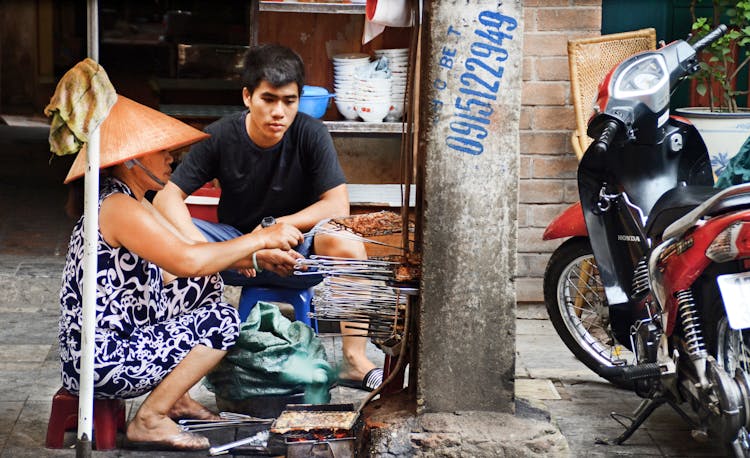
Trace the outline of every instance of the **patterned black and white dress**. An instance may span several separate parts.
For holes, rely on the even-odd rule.
[[[133,398],[149,392],[167,376],[192,348],[199,344],[216,349],[226,350],[234,345],[239,331],[239,318],[235,308],[221,301],[223,284],[218,274],[202,277],[180,278],[164,285],[160,268],[123,247],[111,247],[98,232],[98,270],[97,275],[94,391],[97,398]],[[83,216],[74,227],[64,269],[60,296],[61,314],[59,325],[59,338],[63,388],[78,394],[81,350],[83,259]],[[114,193],[122,193],[135,198],[131,190],[123,183],[113,178],[104,178],[100,187],[99,204]]]

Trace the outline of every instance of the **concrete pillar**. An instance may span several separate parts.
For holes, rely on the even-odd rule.
[[[515,319],[515,292],[519,151],[518,133],[521,101],[523,18],[522,1],[454,1],[432,0],[425,3],[422,61],[420,144],[424,154],[424,173],[423,270],[419,329],[417,402],[422,412],[473,410],[512,411],[514,387]]]

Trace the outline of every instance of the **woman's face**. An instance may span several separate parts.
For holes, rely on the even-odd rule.
[[[165,183],[169,180],[172,170],[171,165],[174,159],[171,153],[167,151],[159,151],[139,158],[139,161],[158,178]],[[149,183],[148,189],[159,190],[164,186],[161,186],[149,177],[148,177],[146,173],[137,167],[133,168],[144,181]]]

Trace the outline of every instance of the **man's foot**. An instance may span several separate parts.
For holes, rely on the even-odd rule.
[[[353,366],[349,363],[345,362],[340,365],[338,376],[339,380],[355,380],[360,381],[364,379],[365,375],[375,368],[375,366],[367,361],[369,364],[363,369],[357,368]]]
[[[340,378],[338,384],[342,386],[359,389],[371,392],[380,386],[383,380],[383,370],[380,368],[372,368],[361,380],[354,379]]]
[[[207,420],[218,420],[221,418],[217,413],[213,412],[193,399],[186,393],[183,397],[181,397],[169,411],[169,417],[174,420],[186,418],[188,419]]]

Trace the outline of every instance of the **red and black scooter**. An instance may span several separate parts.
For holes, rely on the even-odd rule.
[[[738,456],[750,456],[750,241],[750,183],[719,191],[713,188],[713,177],[707,150],[698,132],[687,120],[669,115],[670,92],[678,82],[698,70],[697,53],[724,34],[727,27],[721,26],[694,44],[679,40],[657,50],[640,53],[618,64],[602,82],[587,134],[595,140],[586,151],[578,167],[579,203],[569,208],[547,227],[544,240],[568,238],[551,256],[544,278],[544,297],[551,321],[568,348],[593,371],[614,383],[631,388],[645,400],[624,433],[609,443],[623,443],[657,407],[667,403],[692,424],[694,437],[721,440]],[[697,421],[682,409],[688,404],[697,415]]]

